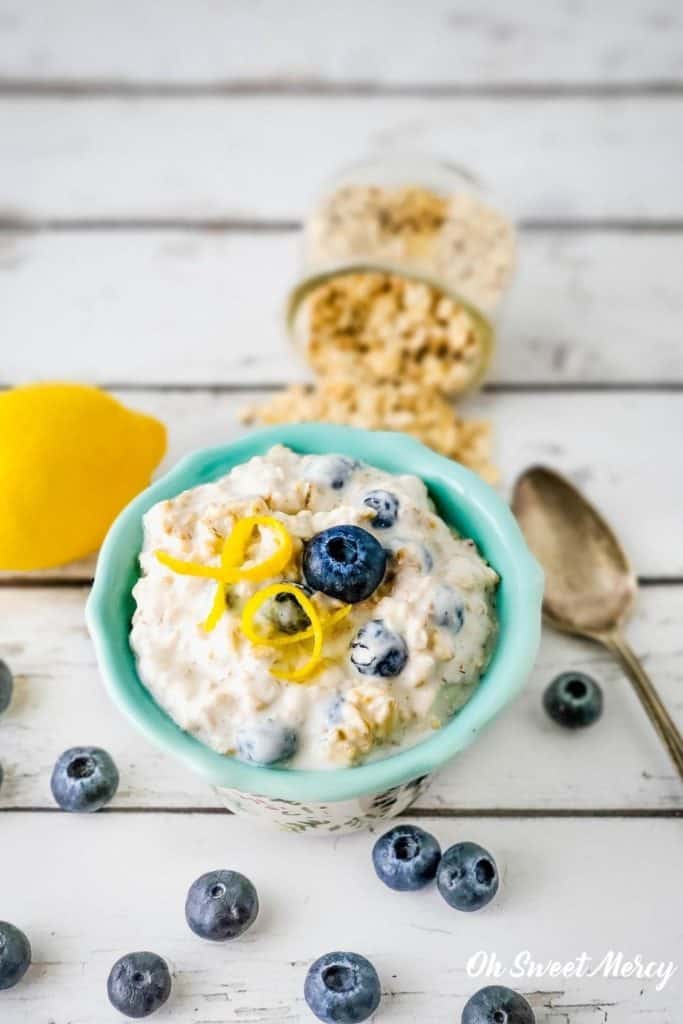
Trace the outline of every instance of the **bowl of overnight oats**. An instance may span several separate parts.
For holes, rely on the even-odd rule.
[[[232,811],[267,819],[292,831],[349,831],[403,811],[424,791],[431,776],[468,745],[520,689],[531,669],[539,643],[542,577],[505,502],[477,476],[405,435],[307,423],[261,430],[230,444],[189,455],[126,508],[112,528],[101,551],[86,614],[101,673],[112,698],[148,738],[205,778]]]

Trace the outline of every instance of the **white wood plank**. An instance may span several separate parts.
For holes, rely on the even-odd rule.
[[[683,153],[683,99],[575,99],[559,102],[540,99],[506,100],[375,98],[325,99],[275,96],[196,99],[22,99],[0,103],[0,137],[3,141],[3,171],[0,187],[0,211],[5,218],[297,218],[303,215],[315,191],[332,170],[371,149],[384,153],[393,147],[427,150],[467,165],[492,181],[521,218],[681,218],[683,209],[679,170]]]
[[[446,769],[419,803],[422,808],[639,809],[683,808],[683,791],[670,762],[629,685],[614,663],[597,647],[546,631],[538,663],[522,696],[475,745]],[[0,723],[0,757],[6,777],[0,793],[0,808],[53,807],[48,784],[52,767],[61,750],[77,744],[101,744],[111,751],[121,770],[121,787],[115,807],[220,807],[215,794],[199,779],[149,745],[113,707],[101,686],[83,619],[86,589],[0,590],[0,654],[17,674],[16,699]],[[635,648],[643,657],[674,717],[683,725],[683,696],[680,685],[680,611],[683,604],[683,587],[666,586],[643,589],[630,632]],[[591,672],[605,689],[606,710],[602,722],[580,734],[568,734],[549,721],[541,707],[542,691],[555,674],[571,668]],[[506,764],[504,785],[492,767]]]
[[[683,576],[683,550],[671,540],[679,535],[679,511],[683,506],[683,477],[675,469],[679,460],[679,441],[683,427],[683,393],[641,392],[485,393],[462,405],[463,415],[490,418],[495,428],[497,464],[502,468],[502,491],[508,494],[518,473],[534,462],[548,463],[571,477],[616,527],[639,576],[672,577]],[[239,411],[269,397],[261,393],[189,391],[117,391],[118,396],[130,405],[159,417],[169,428],[169,450],[162,469],[195,448],[225,443],[245,431],[238,419]],[[75,576],[83,579],[88,565],[80,565],[74,571],[50,573],[51,577]]]
[[[5,75],[40,80],[118,79],[125,81],[199,83],[214,81],[232,83],[273,79],[296,83],[318,82],[404,84],[567,81],[572,83],[629,81],[641,78],[658,81],[679,77],[683,66],[679,11],[675,3],[628,0],[620,4],[618,18],[610,4],[546,2],[540,5],[527,0],[511,5],[493,1],[422,0],[419,6],[387,0],[349,0],[342,6],[297,0],[284,6],[276,0],[219,4],[208,1],[175,0],[160,7],[151,0],[125,0],[114,5],[77,0],[55,0],[47,5],[35,0],[3,0],[0,42],[0,65]]]
[[[294,357],[282,324],[283,299],[296,271],[299,235],[278,233],[146,232],[95,232],[56,234],[0,234],[0,301],[6,339],[0,366],[4,382],[58,376],[101,382],[150,383],[281,383],[305,377],[305,365]],[[492,379],[506,382],[683,381],[683,356],[681,352],[683,234],[592,233],[552,231],[523,233],[520,244],[520,269],[501,324],[498,359]]]
[[[303,1002],[303,984],[309,964],[320,954],[337,948],[360,951],[375,963],[383,985],[383,1003],[375,1019],[396,1024],[450,1024],[458,1019],[464,1003],[486,980],[467,977],[467,961],[478,950],[493,951],[507,969],[524,949],[537,961],[574,961],[584,950],[594,968],[611,949],[658,962],[679,964],[682,888],[673,883],[682,858],[680,821],[586,821],[562,821],[422,821],[445,845],[468,838],[482,843],[498,859],[503,881],[499,897],[484,911],[464,917],[446,905],[434,889],[414,894],[394,894],[377,881],[369,861],[373,837],[366,834],[337,840],[311,839],[264,832],[231,817],[103,814],[86,819],[67,815],[3,815],[3,849],[11,851],[1,885],[3,915],[23,927],[33,942],[35,963],[19,986],[2,994],[3,1013],[12,1024],[111,1024],[117,1016],[107,1002],[105,988],[109,968],[119,956],[134,949],[153,949],[168,959],[174,975],[172,998],[153,1019],[186,1024],[306,1024],[314,1019]],[[679,1022],[683,985],[680,968],[659,993],[655,981],[632,978],[524,979],[501,978],[526,994],[543,1024],[636,1024],[640,1021]],[[262,903],[258,921],[243,938],[224,945],[203,942],[190,933],[182,917],[186,889],[198,874],[219,867],[242,869],[255,883]],[[657,893],[643,878],[662,880]]]

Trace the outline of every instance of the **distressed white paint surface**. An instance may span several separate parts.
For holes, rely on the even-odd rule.
[[[77,0],[4,0],[0,6],[0,65],[5,75],[44,81],[56,78],[72,81],[105,79],[147,83],[260,83],[273,79],[296,83],[458,84],[504,83],[664,81],[680,77],[683,66],[680,12],[672,3],[622,0],[617,14],[611,4],[524,0],[513,5],[495,0],[421,0],[420,5],[389,0],[348,0],[343,6],[298,0],[288,3],[285,18],[279,0],[216,3],[211,0],[174,0],[160,5],[151,0],[121,0],[115,5]]]
[[[4,218],[182,218],[289,219],[301,217],[324,179],[339,167],[373,149],[384,154],[393,147],[419,149],[467,165],[491,181],[516,214],[524,218],[683,218],[680,170],[683,147],[683,97],[612,99],[466,99],[258,97],[236,97],[200,99],[92,99],[28,98],[0,103],[0,137],[3,143],[0,212]]]
[[[110,1024],[119,1019],[105,999],[106,976],[116,958],[134,949],[151,949],[167,957],[175,973],[172,998],[153,1020],[203,1024],[304,1024],[313,1020],[301,997],[308,964],[322,953],[339,948],[359,951],[375,962],[385,991],[382,1006],[373,1019],[378,1024],[449,1024],[458,1020],[466,998],[486,982],[467,977],[466,963],[477,950],[493,951],[506,966],[525,948],[537,960],[573,961],[584,950],[597,964],[611,949],[657,961],[677,960],[681,944],[682,891],[673,878],[682,853],[680,821],[563,821],[423,820],[445,846],[465,838],[480,842],[496,856],[502,875],[501,895],[485,911],[464,917],[446,905],[434,889],[412,894],[396,894],[379,884],[370,866],[371,835],[333,840],[263,833],[230,816],[120,815],[107,813],[87,818],[58,814],[2,815],[3,844],[13,849],[13,875],[1,882],[3,913],[23,927],[33,941],[36,964],[20,985],[2,995],[3,1020],[16,1024]],[[679,971],[660,993],[653,981],[611,978],[513,980],[535,1006],[539,1024],[679,1024],[683,977]],[[189,932],[182,915],[187,886],[201,873],[219,867],[240,869],[251,877],[261,896],[261,916],[243,939],[224,945],[203,942]]]
[[[452,809],[513,808],[555,810],[682,808],[683,792],[670,762],[623,674],[598,647],[545,631],[540,657],[525,692],[477,742],[446,769],[419,803],[422,808]],[[70,746],[89,743],[107,746],[120,767],[121,787],[115,806],[125,808],[184,808],[221,806],[207,785],[146,741],[111,703],[100,681],[82,617],[87,587],[61,590],[0,588],[0,654],[17,673],[16,700],[0,724],[0,759],[5,771],[0,808],[53,807],[48,780],[57,755]],[[683,728],[683,692],[680,681],[680,615],[683,604],[683,586],[645,587],[629,632],[636,650],[641,654],[674,717]],[[578,734],[568,733],[551,723],[541,708],[541,691],[556,674],[571,668],[591,672],[604,687],[606,710],[601,723]]]
[[[305,367],[294,357],[282,324],[283,300],[296,272],[299,239],[296,233],[94,232],[58,234],[0,234],[0,301],[6,335],[13,340],[2,352],[0,371],[4,382],[59,376],[99,382],[242,384],[281,383],[305,377]],[[499,350],[493,380],[507,382],[627,382],[683,380],[681,266],[683,262],[683,234],[548,232],[523,232],[520,242],[520,265],[500,329]]]

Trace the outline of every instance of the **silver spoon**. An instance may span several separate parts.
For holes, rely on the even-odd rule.
[[[633,606],[637,590],[637,580],[625,553],[608,524],[571,483],[550,469],[536,465],[518,477],[513,494],[512,506],[530,548],[543,567],[546,577],[543,610],[545,622],[559,630],[589,638],[604,645],[619,661],[630,679],[649,717],[668,749],[682,779],[683,777],[683,739],[640,661],[624,638],[623,626]]]

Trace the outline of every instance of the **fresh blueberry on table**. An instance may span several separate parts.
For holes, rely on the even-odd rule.
[[[357,603],[366,599],[375,591],[384,578],[387,556],[383,546],[367,531],[354,525],[341,525],[329,528],[315,535],[305,544],[303,556],[303,570],[306,581],[313,590],[318,591],[347,603]]]
[[[387,627],[383,620],[375,619],[369,621],[359,629],[351,645],[351,661],[360,674],[384,677],[393,677],[399,675],[408,660],[408,652],[404,639]]]
[[[144,1018],[156,1011],[167,1001],[171,991],[172,983],[169,968],[164,959],[155,953],[142,951],[129,953],[119,959],[111,969],[107,984],[107,991],[110,1002],[119,1012],[131,1018]]]
[[[377,529],[387,529],[393,526],[397,520],[399,505],[398,498],[393,493],[380,489],[376,489],[368,493],[363,499],[363,503],[373,509],[376,513],[371,521],[371,525]]]
[[[8,922],[0,921],[0,990],[9,989],[16,985],[26,973],[31,961],[31,947],[28,939],[22,931]]]
[[[186,921],[193,932],[203,939],[220,942],[237,938],[245,932],[255,921],[259,911],[259,903],[256,890],[251,881],[239,872],[228,870],[215,870],[200,876],[189,889],[185,906]]]
[[[468,912],[480,910],[494,898],[498,890],[499,880],[496,864],[490,853],[477,844],[470,842],[462,842],[452,846],[444,852],[437,873],[437,884],[439,891],[447,903],[453,908]]]
[[[567,728],[574,729],[590,725],[601,717],[603,709],[603,697],[601,689],[594,679],[582,672],[566,672],[557,676],[549,685],[542,696],[545,710],[554,721]]]
[[[463,1010],[461,1018],[461,1024],[535,1024],[535,1016],[531,1007],[524,997],[505,986],[493,985],[481,989],[469,999]]]
[[[379,879],[392,889],[399,891],[414,891],[424,887],[435,878],[441,857],[440,845],[434,836],[414,825],[405,824],[394,827],[379,838],[374,845],[372,855],[374,868]]]
[[[453,634],[459,633],[464,623],[465,615],[465,608],[462,598],[450,586],[444,585],[439,587],[434,596],[432,606],[432,618],[436,625],[446,628]]]
[[[292,634],[306,630],[311,625],[309,617],[296,599],[294,595],[288,592],[280,592],[268,603],[267,612],[268,617],[278,630],[287,634]],[[306,595],[310,596],[312,592],[309,588],[299,583],[295,583]]]
[[[13,693],[13,676],[11,671],[6,663],[0,659],[0,714],[7,710],[11,702]]]
[[[245,762],[266,765],[282,762],[292,757],[297,749],[298,738],[295,730],[274,719],[270,718],[246,724],[239,729],[236,739],[237,747],[237,757]]]
[[[381,986],[375,967],[363,956],[350,952],[331,952],[317,959],[310,968],[305,981],[304,994],[307,1005],[316,1017],[325,1024],[359,1024],[369,1018],[378,1007],[381,999]]]
[[[116,793],[119,782],[119,775],[116,765],[107,751],[97,747],[75,747],[67,750],[59,757],[52,772],[51,787],[53,797],[62,810],[73,812],[94,812],[100,809],[110,801]]]

